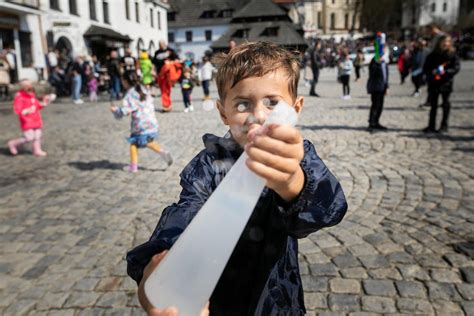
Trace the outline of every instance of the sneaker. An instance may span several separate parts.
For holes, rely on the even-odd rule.
[[[79,99],[75,100],[72,102],[77,105],[79,104],[83,104],[85,102],[83,100]]]
[[[419,92],[415,92],[413,95],[413,97],[417,97],[416,98],[420,96],[420,93]]]
[[[159,153],[160,155],[163,159],[164,159],[168,166],[172,165],[173,161],[171,154],[168,152],[163,150]]]
[[[351,96],[350,95],[346,95],[346,100],[350,100],[351,98]]]
[[[189,112],[189,108],[185,108],[184,111],[184,113],[188,113]]]
[[[194,110],[194,106],[192,104],[189,106],[189,109],[192,113]]]
[[[134,173],[136,173],[138,170],[138,165],[136,164],[129,164],[129,165],[124,167],[123,170],[127,172]]]

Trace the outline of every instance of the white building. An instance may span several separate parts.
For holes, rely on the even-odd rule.
[[[402,28],[406,30],[414,30],[427,25],[433,22],[440,24],[445,27],[451,27],[457,24],[459,15],[460,1],[458,0],[419,0],[412,2],[411,6],[407,4],[404,8],[402,16]]]
[[[168,15],[169,30],[168,37],[169,46],[175,49],[180,56],[193,58],[198,62],[204,56],[205,52],[211,50],[211,44],[222,36],[229,28],[229,24],[233,16],[248,0],[201,0],[197,1],[181,0],[171,0]]]
[[[159,40],[166,40],[168,31],[167,26],[167,14],[168,6],[167,1],[159,0],[0,0],[0,45],[7,45],[14,44],[18,59],[20,78],[38,79],[37,69],[45,68],[45,55],[49,49],[58,49],[70,58],[79,55],[90,55],[95,54],[102,60],[111,49],[118,49],[121,54],[125,47],[131,47],[134,55],[138,55],[138,51],[144,49],[152,53],[157,49]]]
[[[360,0],[358,5],[356,0],[273,0],[277,3],[286,5],[289,9],[289,13],[293,21],[302,25],[305,38],[317,37],[322,38],[334,38],[338,40],[352,36],[357,38],[360,25]]]

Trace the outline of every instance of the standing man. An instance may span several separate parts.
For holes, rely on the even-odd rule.
[[[120,79],[120,65],[117,51],[113,50],[110,54],[110,57],[107,64],[107,71],[110,77],[110,88],[111,100],[116,100],[120,99],[121,86]]]
[[[161,92],[162,106],[165,111],[170,110],[172,102],[170,96],[172,87],[172,83],[169,79],[168,74],[171,72],[167,70],[173,70],[174,63],[178,62],[178,56],[174,50],[168,47],[164,40],[159,40],[159,49],[155,53],[153,60],[153,63],[155,67],[155,70],[158,75],[157,81]],[[166,62],[166,69],[162,70],[162,69]]]
[[[367,83],[367,90],[368,94],[371,94],[371,105],[369,117],[369,131],[376,130],[386,130],[387,128],[379,123],[379,120],[383,110],[384,98],[387,93],[388,87],[389,72],[387,63],[384,58],[385,50],[385,33],[377,33],[375,44],[375,56],[369,64],[369,77]]]
[[[309,54],[309,58],[311,65],[311,69],[313,74],[313,78],[311,82],[310,93],[309,91],[310,96],[313,96],[320,97],[320,96],[315,90],[319,77],[319,70],[321,67],[321,59],[320,55],[321,43],[319,40],[317,40],[313,42],[312,48],[310,48]]]
[[[124,75],[127,75],[129,79],[130,78],[135,78],[133,77],[137,75],[137,69],[139,69],[139,65],[137,60],[136,58],[132,56],[132,52],[130,47],[127,47],[125,51],[125,55],[121,60],[121,66],[124,72]]]
[[[13,48],[9,47],[7,47],[5,57],[9,64],[9,69],[10,81],[12,84],[17,82],[18,81],[17,64],[17,57],[15,52]]]

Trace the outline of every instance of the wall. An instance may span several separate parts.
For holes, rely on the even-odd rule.
[[[228,26],[218,25],[213,26],[178,28],[170,29],[169,32],[173,32],[175,35],[175,43],[169,43],[169,46],[177,50],[179,55],[183,58],[185,57],[185,53],[190,52],[194,53],[196,61],[200,61],[203,56],[205,51],[211,50],[210,46],[213,42],[219,38],[228,30]],[[212,30],[212,41],[205,41],[205,30]],[[193,31],[193,42],[186,42],[186,31]]]

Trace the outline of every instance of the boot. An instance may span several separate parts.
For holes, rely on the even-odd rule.
[[[25,143],[24,139],[22,138],[18,138],[20,139],[14,139],[9,141],[8,144],[9,149],[10,153],[14,156],[18,154],[17,147]]]
[[[33,142],[33,154],[38,157],[42,157],[47,155],[47,153],[41,149],[41,144],[39,140],[37,140]]]

